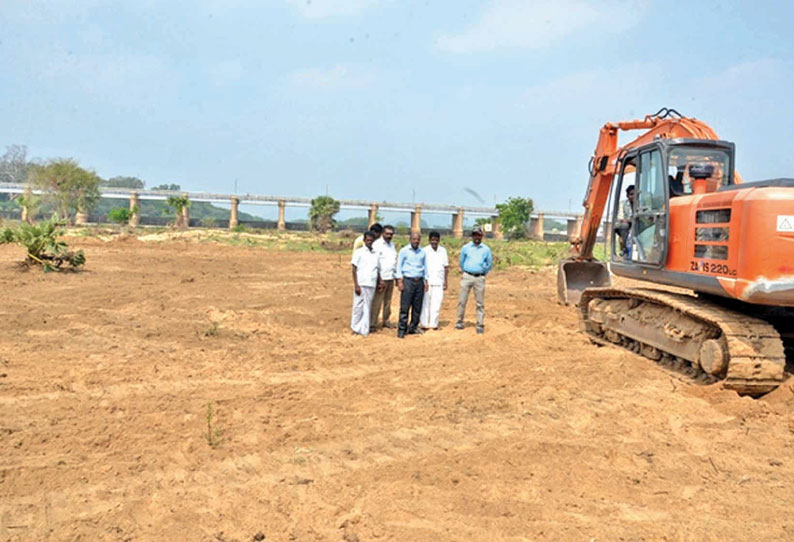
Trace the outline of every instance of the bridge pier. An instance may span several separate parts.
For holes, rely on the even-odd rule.
[[[494,239],[501,240],[504,238],[503,231],[501,226],[501,222],[498,216],[491,216],[491,227],[492,235]]]
[[[129,207],[130,213],[128,224],[131,227],[137,227],[140,223],[140,203],[139,194],[136,192],[131,192],[130,195]]]
[[[411,212],[411,232],[417,232],[421,233],[421,206],[417,205],[414,211]]]
[[[530,219],[530,237],[539,240],[543,240],[544,224],[544,216],[541,212],[537,217]]]
[[[231,200],[231,206],[229,224],[229,228],[232,229],[239,225],[238,212],[239,205],[240,199],[234,196]]]
[[[286,201],[282,198],[278,203],[279,210],[278,213],[277,230],[281,231],[286,230],[285,211],[286,205]]]
[[[189,229],[190,221],[189,205],[187,204],[182,207],[181,218],[182,225],[182,229]],[[184,196],[189,202],[189,194],[185,193]]]
[[[74,224],[77,225],[86,225],[88,221],[87,222],[88,215],[85,213],[81,211],[77,211],[75,215],[75,219]]]
[[[570,241],[579,236],[579,231],[581,223],[579,219],[567,219],[567,235]]]
[[[32,222],[29,211],[27,205],[22,205],[21,208],[21,212],[20,221],[23,222],[32,223]]]
[[[463,226],[464,212],[462,208],[458,208],[456,213],[452,215],[452,225],[453,237],[458,239],[463,238]]]
[[[377,215],[379,208],[378,204],[372,203],[368,212],[368,217],[367,228],[369,229],[377,220]]]

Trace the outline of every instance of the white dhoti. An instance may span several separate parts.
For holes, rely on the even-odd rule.
[[[351,328],[354,332],[364,336],[369,335],[370,325],[370,313],[373,296],[375,291],[375,287],[361,286],[361,295],[353,294],[353,303],[351,321]]]
[[[425,292],[423,302],[420,320],[420,327],[428,329],[436,329],[439,325],[439,319],[442,302],[444,295],[444,290],[442,285],[430,285],[427,292]]]

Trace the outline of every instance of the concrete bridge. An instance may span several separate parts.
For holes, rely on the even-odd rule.
[[[172,196],[188,197],[192,201],[225,204],[230,204],[229,228],[239,225],[238,210],[240,203],[259,205],[278,206],[277,230],[286,230],[285,211],[287,207],[310,207],[312,198],[274,196],[254,194],[229,194],[205,192],[194,192],[100,187],[101,198],[128,200],[131,211],[139,208],[140,200],[165,200]],[[463,237],[463,216],[486,217],[490,218],[491,231],[496,238],[501,237],[497,208],[491,207],[459,206],[439,204],[390,202],[385,201],[377,202],[362,200],[338,200],[341,209],[368,210],[368,225],[374,224],[378,211],[410,212],[412,232],[421,230],[421,214],[446,214],[451,216],[451,229],[455,237]],[[567,233],[569,237],[578,235],[581,227],[582,213],[539,210],[532,213],[530,224],[530,233],[533,237],[543,239],[544,217],[563,219],[567,220]],[[0,193],[21,194],[25,191],[26,185],[20,184],[0,183]],[[137,226],[140,222],[139,212],[134,212],[130,219],[130,225]],[[76,224],[86,223],[86,214],[78,213],[75,220]],[[189,223],[189,207],[184,207],[183,212],[185,223]],[[23,220],[27,210],[23,208]],[[37,195],[42,191],[34,190]]]

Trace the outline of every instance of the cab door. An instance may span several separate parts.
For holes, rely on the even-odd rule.
[[[639,174],[637,183],[634,209],[635,213],[632,220],[632,244],[631,257],[632,261],[657,267],[661,267],[665,261],[668,236],[668,202],[667,183],[662,152],[657,147],[639,153]]]

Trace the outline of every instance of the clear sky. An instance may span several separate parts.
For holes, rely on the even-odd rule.
[[[587,181],[586,166],[603,122],[644,116],[666,105],[710,123],[721,137],[737,143],[737,168],[747,180],[794,175],[794,31],[794,1],[454,0],[196,0],[192,1],[0,0],[0,146],[25,143],[33,157],[73,157],[102,176],[135,175],[151,185],[175,182],[190,190],[234,191],[279,195],[313,196],[327,192],[334,197],[480,205],[464,187],[478,192],[488,206],[511,196],[533,197],[536,207],[555,210],[579,209]]]

